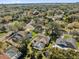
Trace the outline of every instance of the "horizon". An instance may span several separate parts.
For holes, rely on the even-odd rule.
[[[0,4],[26,4],[35,3],[33,4],[38,3],[75,3],[79,2],[79,0],[74,0],[76,1],[70,0],[0,0]]]

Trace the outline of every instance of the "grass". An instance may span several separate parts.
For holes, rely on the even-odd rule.
[[[79,42],[76,42],[77,47],[79,48]]]
[[[0,31],[0,37],[4,36],[6,33],[1,33]]]
[[[72,35],[66,34],[64,34],[64,39],[67,39],[72,38]]]
[[[32,53],[33,53],[31,45],[32,43],[31,41],[29,44],[28,42],[28,47],[30,55]],[[37,35],[37,33],[33,31],[32,32],[32,39]],[[32,40],[32,41],[33,41],[34,40]]]
[[[32,31],[32,37],[34,37],[38,34],[36,32]]]

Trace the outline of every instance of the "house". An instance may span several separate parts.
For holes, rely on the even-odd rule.
[[[18,59],[22,54],[17,48],[13,47],[9,47],[5,52],[6,56],[7,56],[11,59]]]
[[[7,37],[6,35],[4,39],[7,39],[5,41],[11,45],[17,47],[21,47],[22,46],[21,43],[26,40],[28,40],[32,38],[32,33],[31,32],[20,31],[16,32],[11,32],[7,34]]]
[[[55,15],[53,18],[53,20],[61,20],[63,18],[63,14],[59,15]]]
[[[79,29],[77,29],[70,31],[69,34],[75,35],[79,36]]]
[[[31,32],[27,32],[26,35],[26,39],[31,39],[32,37],[32,33]]]
[[[76,49],[77,48],[76,45],[76,40],[72,38],[69,38],[65,39],[62,37],[61,37],[56,40],[56,44],[62,47],[62,48],[66,47],[67,48],[71,48]]]
[[[30,31],[34,30],[34,27],[30,24],[31,22],[25,26],[25,31]]]
[[[38,33],[42,33],[44,29],[43,29],[41,25],[36,25],[34,31]]]
[[[6,37],[8,40],[17,41],[15,42],[19,41],[24,40],[28,38],[31,38],[32,36],[32,34],[30,32],[20,31],[15,32],[17,31],[9,33]]]
[[[49,37],[41,34],[38,34],[34,39],[34,41],[32,43],[33,48],[40,50],[42,50],[45,46],[45,45],[49,43],[50,39]]]
[[[13,40],[14,41],[23,39],[23,37],[20,33],[15,31],[16,32],[12,32],[8,33],[9,34],[5,37],[9,40]]]
[[[34,15],[38,15],[39,13],[39,11],[38,10],[34,10],[32,14]]]

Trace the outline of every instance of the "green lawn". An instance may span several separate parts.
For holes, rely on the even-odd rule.
[[[72,38],[72,35],[66,34],[64,34],[64,39],[67,39]]]
[[[0,37],[4,36],[6,33],[0,33]]]
[[[77,47],[79,48],[79,42],[76,42]]]
[[[38,34],[37,33],[33,31],[32,33],[32,37],[34,37]]]

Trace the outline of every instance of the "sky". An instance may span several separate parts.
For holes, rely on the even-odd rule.
[[[5,4],[18,3],[68,3],[79,2],[79,0],[0,0],[0,4]]]

